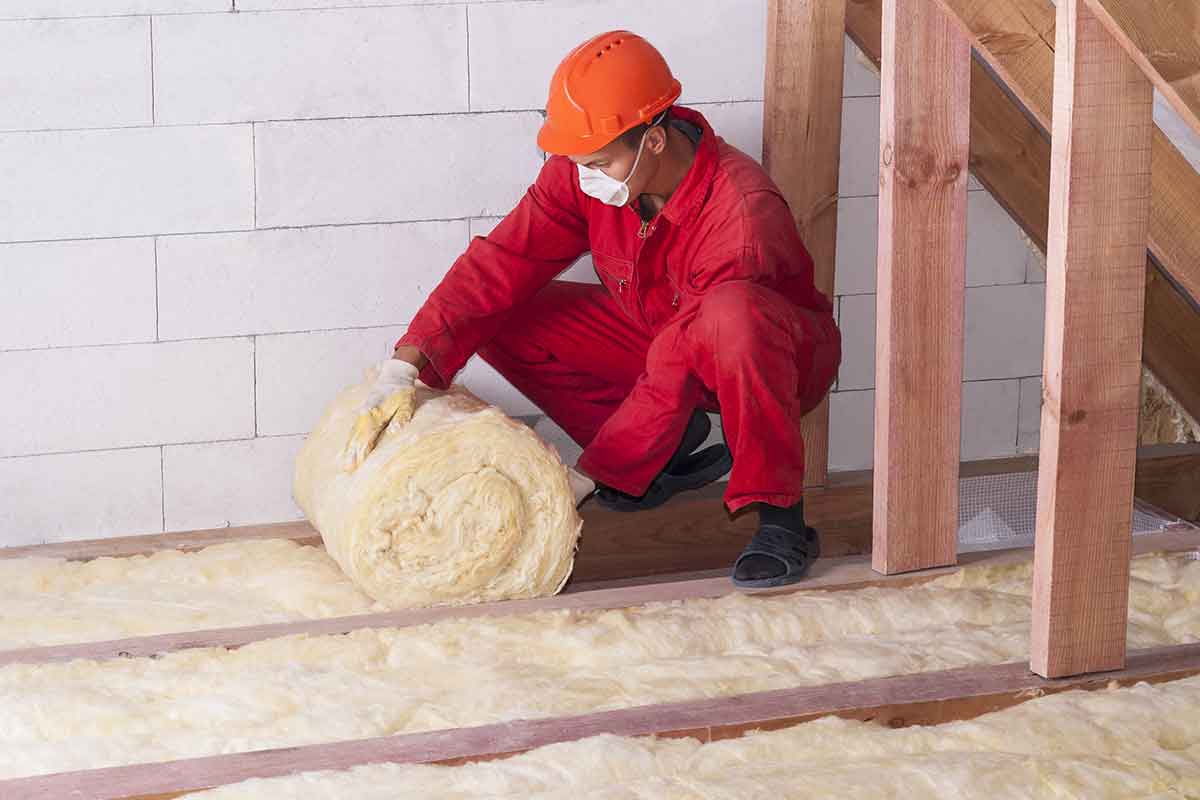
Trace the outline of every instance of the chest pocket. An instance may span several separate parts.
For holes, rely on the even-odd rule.
[[[597,273],[602,283],[623,307],[629,304],[632,293],[630,286],[634,262],[629,259],[593,252],[592,259]]]

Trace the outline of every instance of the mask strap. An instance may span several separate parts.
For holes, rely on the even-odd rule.
[[[661,113],[657,122],[652,121],[650,127],[644,132],[640,142],[637,155],[635,158],[635,162],[627,176],[620,182],[626,185],[633,175],[640,160],[640,156],[644,146],[645,137],[649,132],[650,128],[660,124],[669,109],[664,109]]]

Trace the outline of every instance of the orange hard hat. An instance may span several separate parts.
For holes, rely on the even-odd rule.
[[[681,95],[681,84],[675,79],[660,52],[644,38],[627,30],[616,30],[597,35],[572,50],[558,66],[551,80],[544,122],[537,136],[537,144],[546,152],[565,155],[582,155],[598,151],[625,131],[652,119]]]

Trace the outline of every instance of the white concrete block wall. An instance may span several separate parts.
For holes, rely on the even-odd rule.
[[[429,114],[468,111],[466,7],[421,5],[404,8],[388,7],[350,8],[333,12],[305,10],[282,14],[196,14],[165,16],[158,20],[155,32],[154,94],[157,120],[164,124],[219,123],[268,120]]]
[[[281,436],[308,433],[332,398],[331,391],[362,381],[367,367],[391,355],[394,343],[403,333],[404,325],[261,335],[256,337],[255,407],[256,436]]]
[[[164,339],[175,339],[374,326],[408,322],[464,246],[467,235],[466,220],[434,222],[285,228],[213,235],[162,237],[158,243],[159,332]]]
[[[163,448],[163,507],[166,530],[183,530],[249,524],[265,519],[282,520],[295,516],[291,490],[293,464],[305,437],[296,435],[168,446]]]
[[[277,521],[301,516],[290,496],[292,462],[307,433],[334,394],[387,354],[420,304],[474,235],[485,235],[518,200],[544,160],[534,140],[550,74],[561,55],[589,34],[618,25],[642,32],[662,49],[685,86],[683,102],[701,110],[729,142],[760,158],[766,0],[149,0],[11,0],[0,4],[0,177],[0,545]],[[972,193],[970,284],[977,297],[964,404],[965,454],[1005,454],[1036,442],[1037,348],[1027,329],[1040,312],[1040,270],[1027,264],[1013,228],[985,194]],[[846,332],[848,359],[832,401],[834,467],[865,467],[870,454],[875,220],[877,207],[878,79],[847,53],[837,308]],[[579,447],[477,356],[459,380],[536,428],[573,463]],[[597,281],[586,254],[562,277]]]

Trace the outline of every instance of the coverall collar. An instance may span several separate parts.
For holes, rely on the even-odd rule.
[[[701,128],[702,134],[697,145],[694,159],[683,179],[659,212],[675,226],[685,225],[695,218],[709,193],[709,189],[716,169],[718,157],[714,133],[710,125],[701,113],[684,106],[676,105],[670,110],[673,117],[695,124]]]

